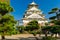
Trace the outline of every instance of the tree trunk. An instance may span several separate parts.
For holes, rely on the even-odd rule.
[[[38,39],[34,33],[33,36],[34,36],[36,40],[38,40]]]
[[[5,38],[5,36],[4,35],[0,36],[2,37],[2,40],[6,39]]]
[[[36,40],[40,40],[37,38],[36,36]]]
[[[39,34],[39,37],[41,37],[41,34]]]
[[[60,35],[59,33],[59,37],[60,39]]]
[[[55,36],[56,38],[59,37],[58,34],[58,32]]]
[[[52,38],[54,34],[52,32],[51,36]]]
[[[55,34],[56,39],[57,38],[57,34]]]
[[[45,37],[47,37],[47,33],[46,32]]]
[[[46,31],[45,36],[46,37],[47,37],[48,31]]]
[[[35,36],[34,36],[36,40],[37,40],[39,39]]]

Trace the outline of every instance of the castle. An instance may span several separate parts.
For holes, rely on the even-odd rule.
[[[25,12],[23,19],[23,25],[26,26],[29,22],[33,20],[37,20],[40,26],[45,26],[45,22],[46,24],[48,22],[44,15],[45,14],[41,14],[44,13],[39,9],[37,4],[35,2],[31,2],[33,3],[30,3],[26,11]]]

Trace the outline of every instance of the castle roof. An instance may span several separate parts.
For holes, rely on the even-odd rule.
[[[29,10],[34,11],[40,11],[38,8],[34,7],[31,8],[27,11],[31,11]]]
[[[29,4],[31,5],[38,5],[33,1],[33,2]]]
[[[27,17],[28,18],[44,18],[39,15],[35,13],[33,13],[33,14]]]

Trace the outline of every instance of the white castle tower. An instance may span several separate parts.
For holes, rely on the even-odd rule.
[[[37,20],[40,26],[44,26],[46,22],[47,23],[48,22],[46,18],[45,20],[45,17],[42,13],[42,11],[38,9],[38,5],[34,2],[30,3],[32,4],[29,4],[28,8],[25,12],[25,14],[23,18],[23,25],[26,26],[29,22],[33,20]]]

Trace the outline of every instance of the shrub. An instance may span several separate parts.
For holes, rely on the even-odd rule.
[[[25,30],[27,31],[31,31],[38,30],[40,28],[38,22],[39,21],[34,20],[30,22],[29,22],[26,27]]]

